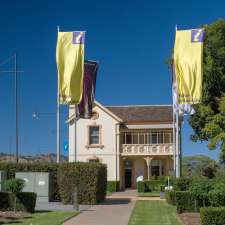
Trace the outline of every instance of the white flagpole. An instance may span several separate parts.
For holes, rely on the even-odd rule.
[[[57,77],[57,145],[56,143],[57,147],[57,163],[61,162],[60,161],[60,106],[59,91],[59,74]],[[59,25],[57,28],[57,36],[58,38],[59,29]]]
[[[179,144],[180,140],[179,136],[180,132],[179,121],[179,107],[177,107],[176,113],[175,116],[175,126],[174,124],[175,128],[175,177],[178,178],[180,177],[180,146]],[[177,91],[178,87],[176,82],[176,91],[177,95],[176,104],[178,106],[178,90]],[[175,25],[175,31],[177,31],[177,25]],[[175,72],[175,67],[174,69],[174,74]],[[175,75],[176,77],[176,74]]]

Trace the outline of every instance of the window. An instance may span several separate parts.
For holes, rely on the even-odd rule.
[[[159,133],[158,134],[158,144],[163,144],[163,133],[161,132]]]
[[[145,134],[141,133],[139,135],[139,144],[144,144],[144,135]]]
[[[157,144],[158,142],[157,137],[157,133],[152,133],[151,136],[151,142],[149,143],[153,144]]]
[[[127,133],[126,136],[126,144],[132,144],[132,138],[130,133]]]
[[[99,126],[91,126],[89,129],[89,144],[92,145],[96,145],[100,144],[99,139],[100,141],[99,134]]]
[[[172,134],[168,132],[169,133],[164,133],[164,143],[172,143]]]
[[[138,144],[138,133],[133,133],[132,136],[133,134],[133,139],[132,144]]]

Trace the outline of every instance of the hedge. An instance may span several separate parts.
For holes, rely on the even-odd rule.
[[[119,181],[107,181],[107,191],[110,192],[115,192],[119,191],[119,183],[120,185]]]
[[[188,178],[185,178],[184,177],[180,178],[174,179],[173,184],[173,190],[180,191],[185,191],[189,190],[190,184],[191,186],[192,179]]]
[[[16,195],[17,196],[17,200],[16,209],[18,211],[34,212],[36,203],[36,199],[37,197],[36,193],[30,192],[21,192]],[[0,192],[0,210],[3,211],[13,211],[14,209],[14,198],[12,193],[6,192]]]
[[[139,181],[137,186],[138,192],[147,192],[158,191],[156,192],[164,191],[163,188],[165,185],[165,181],[163,180],[151,180],[147,181]]]
[[[167,203],[172,205],[176,205],[176,191],[170,190],[166,191],[165,192],[165,196]]]
[[[187,191],[176,191],[175,194],[177,210],[178,213],[187,212],[198,212],[200,207],[199,208],[198,202],[195,198],[193,194],[191,192]]]
[[[6,171],[7,177],[7,179],[14,178],[16,172],[49,172],[51,176],[53,184],[54,190],[54,194],[53,199],[49,199],[52,200],[59,200],[59,195],[58,191],[57,178],[58,164],[53,162],[42,162],[22,163],[15,163],[11,162],[5,163],[7,162],[1,162],[0,165],[0,170],[5,171]]]
[[[225,207],[208,207],[206,208],[201,208],[200,211],[201,225],[224,225],[225,223]]]
[[[77,162],[75,163],[63,163],[59,165],[58,174],[58,183],[60,198],[64,204],[73,203],[74,193],[75,189],[77,192],[77,199],[79,204],[95,204],[104,200],[106,195],[107,183],[107,169],[105,165],[98,163],[91,163]]]

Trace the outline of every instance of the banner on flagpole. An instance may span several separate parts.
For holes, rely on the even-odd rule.
[[[180,30],[176,31],[175,45],[174,50],[174,64],[177,86],[177,103],[181,105],[187,104],[189,105],[199,103],[201,99],[202,83],[202,65],[203,45],[204,29],[194,29],[192,30]]]
[[[80,103],[81,99],[82,99],[83,85],[84,61],[84,53],[85,35],[85,31],[76,31],[72,32],[58,32],[58,36],[56,54],[57,67],[58,71],[59,93],[59,100],[60,104],[75,104]]]
[[[95,98],[95,94],[96,80],[98,68],[98,62],[87,60],[89,61],[85,61],[84,68],[84,73],[83,92],[82,99],[80,103],[76,105],[76,118],[81,118],[88,119],[92,117],[92,113],[93,103]]]

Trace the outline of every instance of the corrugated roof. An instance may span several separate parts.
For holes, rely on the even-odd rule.
[[[104,106],[114,114],[123,120],[123,122],[133,123],[152,122],[172,123],[173,119],[173,110],[172,105],[136,105],[132,106],[128,105],[129,106]]]

